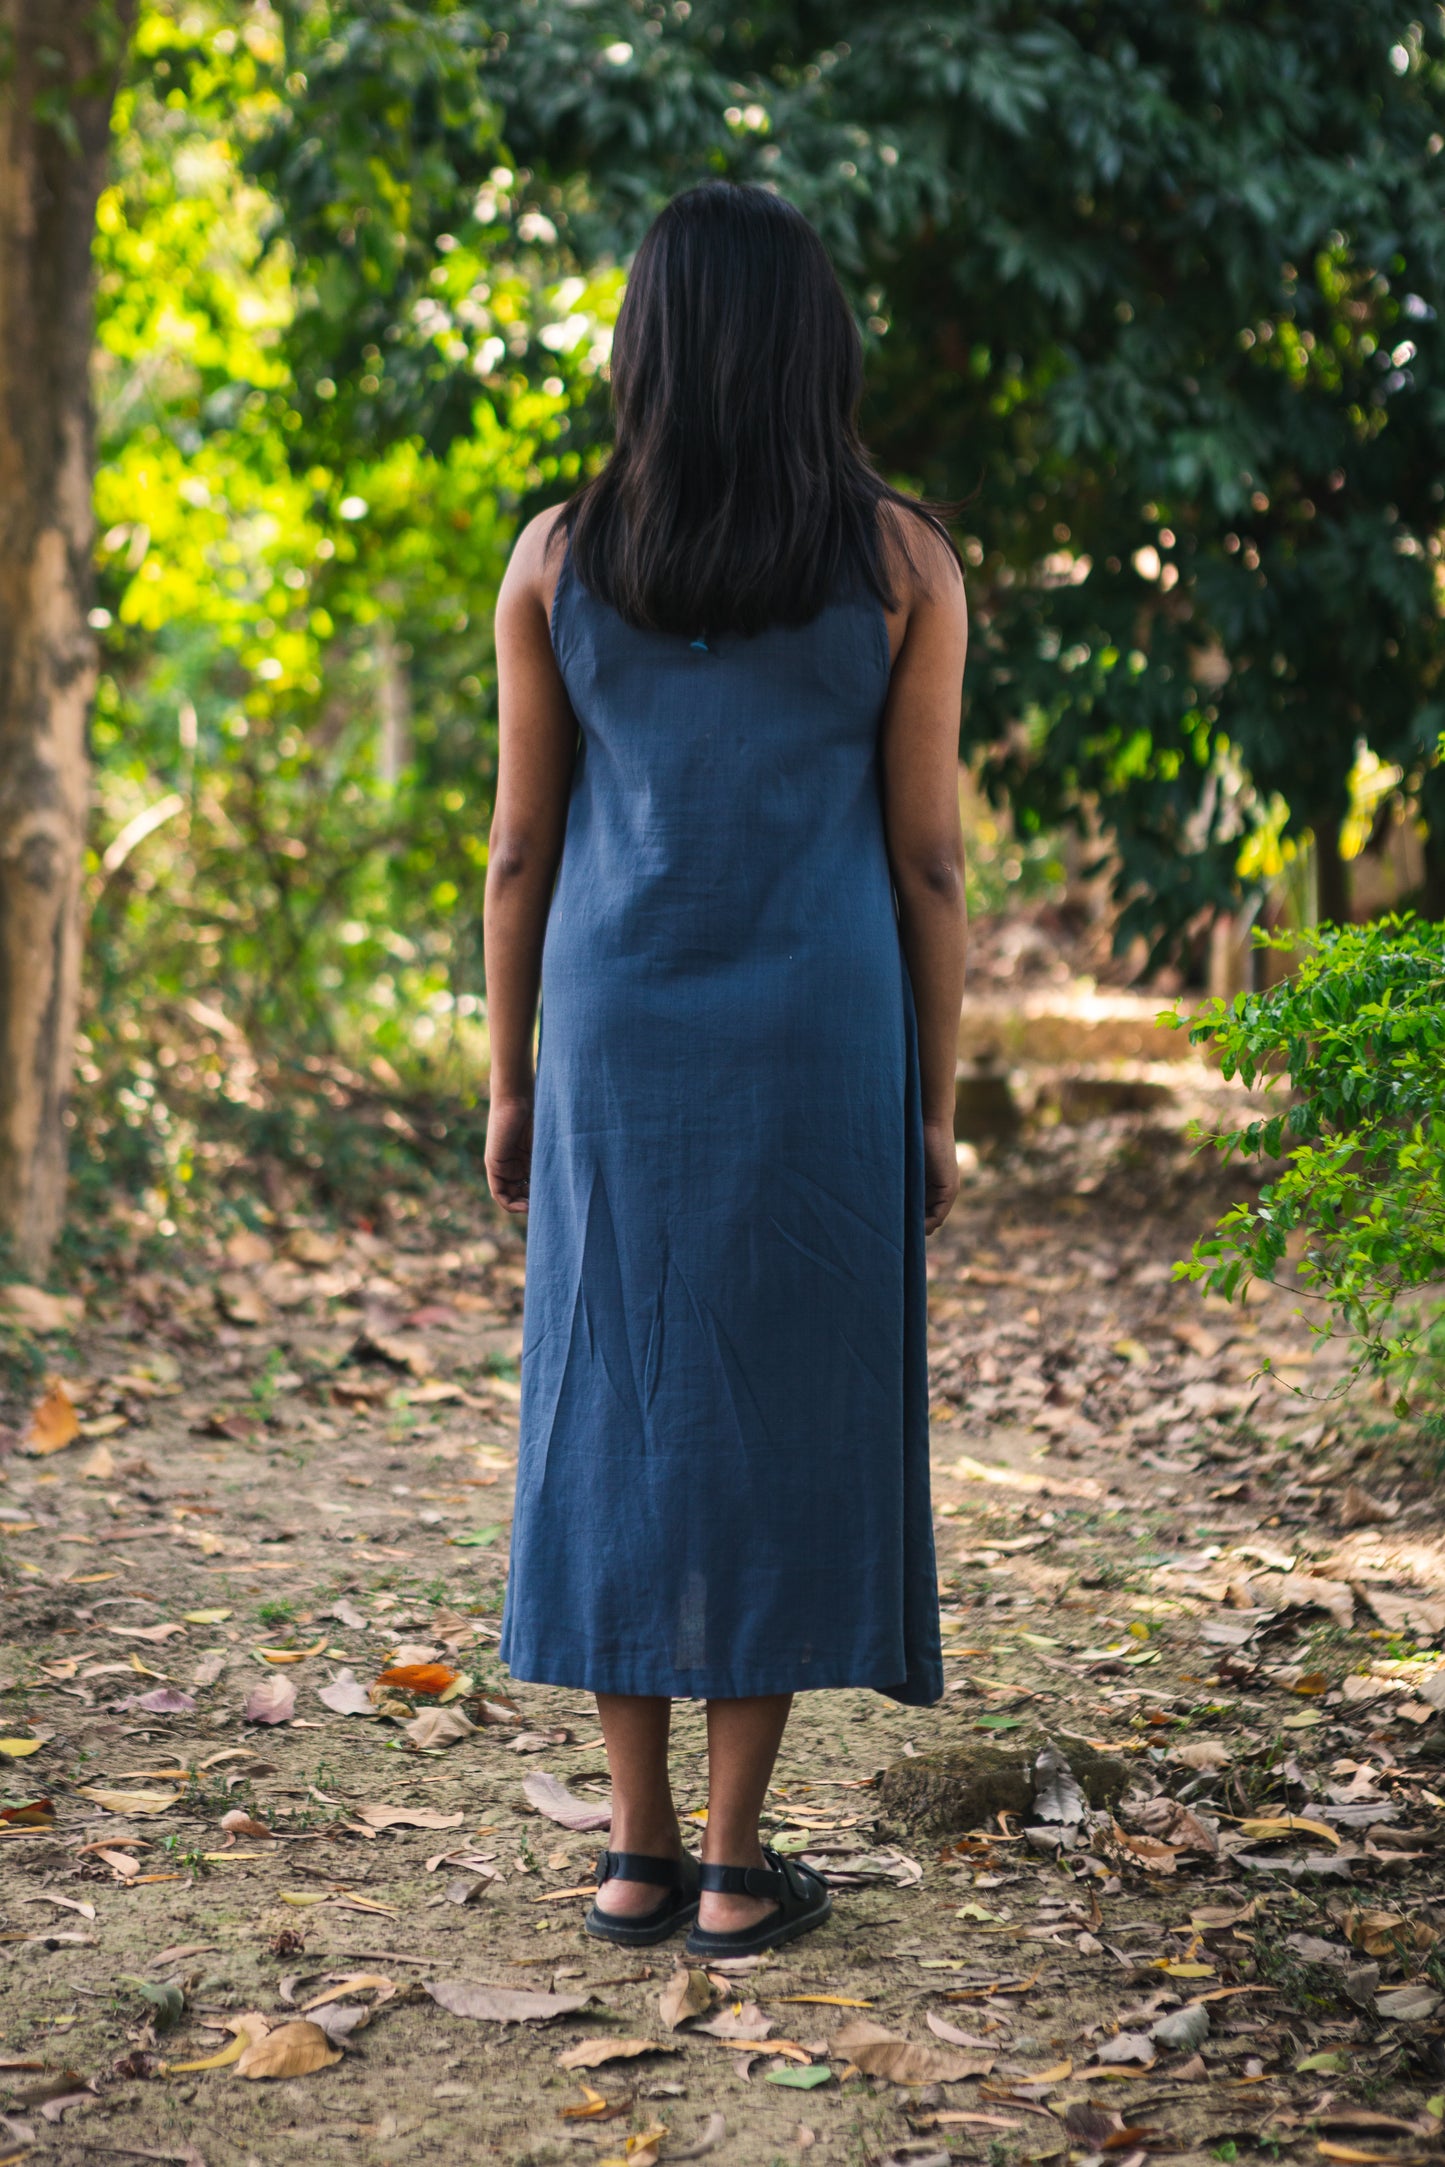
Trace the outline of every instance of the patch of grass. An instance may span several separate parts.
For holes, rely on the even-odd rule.
[[[250,1384],[250,1396],[254,1406],[263,1419],[268,1418],[273,1411],[277,1395],[277,1380],[286,1370],[287,1362],[284,1350],[277,1345],[269,1349],[262,1367]]]
[[[288,1624],[294,1621],[297,1614],[295,1604],[288,1598],[276,1598],[259,1605],[255,1615],[262,1625],[275,1626]]]

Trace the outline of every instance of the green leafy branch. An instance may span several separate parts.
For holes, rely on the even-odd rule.
[[[1393,916],[1368,926],[1323,927],[1307,934],[1260,935],[1258,944],[1291,955],[1298,965],[1282,985],[1214,1004],[1191,1023],[1190,1042],[1216,1050],[1225,1076],[1288,1095],[1288,1103],[1272,1114],[1201,1138],[1225,1158],[1288,1159],[1252,1202],[1236,1203],[1175,1271],[1235,1300],[1256,1279],[1274,1284],[1291,1261],[1300,1285],[1334,1313],[1317,1331],[1348,1330],[1361,1342],[1360,1367],[1388,1370],[1407,1362],[1430,1323],[1431,1302],[1418,1309],[1403,1298],[1445,1279],[1445,927]]]

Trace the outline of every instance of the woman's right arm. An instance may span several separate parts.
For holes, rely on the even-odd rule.
[[[491,1064],[486,1166],[492,1195],[505,1211],[520,1215],[528,1209],[534,1090],[534,1036],[543,944],[550,901],[562,851],[577,727],[551,644],[549,614],[555,564],[547,549],[558,515],[551,511],[532,521],[520,536],[499,593],[495,623],[499,705],[499,758],[496,802],[490,836],[484,915],[485,963]]]

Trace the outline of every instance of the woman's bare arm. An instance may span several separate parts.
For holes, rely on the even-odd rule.
[[[944,1222],[958,1192],[954,1107],[958,1027],[964,987],[967,927],[963,844],[958,801],[958,748],[962,683],[967,644],[967,613],[962,576],[950,552],[933,532],[916,521],[908,535],[919,573],[913,577],[894,555],[893,574],[900,607],[888,614],[895,657],[881,740],[886,835],[900,917],[900,931],[917,1009],[925,1139],[926,1229],[931,1233]]]
[[[485,961],[491,1062],[486,1164],[492,1195],[507,1212],[523,1214],[528,1205],[534,1086],[534,1034],[543,942],[552,891],[561,856],[577,728],[551,645],[549,614],[561,550],[548,548],[558,515],[551,511],[532,521],[520,536],[499,593],[495,622],[499,701],[499,769],[485,892]]]

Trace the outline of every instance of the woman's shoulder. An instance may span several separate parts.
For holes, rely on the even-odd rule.
[[[534,516],[520,531],[513,546],[504,583],[516,598],[523,597],[540,605],[545,615],[550,616],[557,585],[565,557],[565,506],[554,506]]]
[[[967,610],[962,570],[956,550],[939,523],[923,509],[897,498],[883,500],[878,509],[881,566],[890,600],[885,606],[892,658],[896,660],[910,626],[926,618],[967,625]]]
[[[497,624],[535,625],[539,639],[547,639],[565,548],[564,505],[553,505],[527,522],[511,545],[511,554],[496,603]]]
[[[879,505],[880,543],[884,571],[893,592],[903,604],[923,598],[962,600],[963,588],[962,568],[955,548],[935,516],[903,499],[886,499]]]

